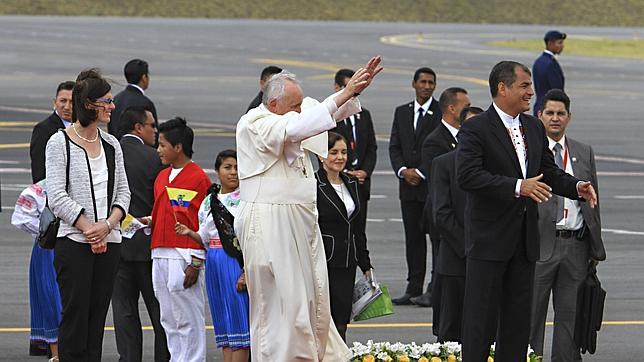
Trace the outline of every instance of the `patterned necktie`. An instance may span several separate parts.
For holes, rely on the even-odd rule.
[[[563,164],[562,149],[561,144],[557,143],[554,146],[554,157],[556,165],[560,168],[565,171]],[[564,215],[564,198],[561,196],[557,196],[557,203],[558,201],[557,210],[557,219],[556,219],[558,223],[563,219]]]

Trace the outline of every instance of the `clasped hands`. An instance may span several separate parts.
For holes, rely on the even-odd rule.
[[[411,185],[412,186],[417,186],[421,183],[423,179],[422,178],[418,173],[415,168],[408,168],[401,171],[401,175],[407,184]]]
[[[538,175],[538,176],[522,180],[520,188],[520,195],[522,196],[529,197],[538,203],[541,203],[549,200],[552,196],[552,188],[545,183],[541,182],[543,178],[543,174]],[[587,181],[582,181],[577,184],[577,191],[580,197],[585,199],[590,207],[593,208],[597,205],[597,196],[591,182]]]
[[[95,254],[99,254],[107,252],[107,241],[105,240],[107,236],[111,231],[108,225],[103,219],[98,222],[93,224],[86,229],[83,234],[88,242],[90,243],[92,252]]]

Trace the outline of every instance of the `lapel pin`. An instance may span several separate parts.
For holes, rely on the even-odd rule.
[[[454,148],[457,146],[453,143],[451,143],[451,147]]]
[[[433,115],[433,111],[429,110],[426,112],[430,115]]]
[[[575,162],[577,162],[577,158],[576,157],[572,157],[572,161]]]
[[[358,120],[360,120],[360,113],[356,113],[358,114],[355,114],[355,118]]]

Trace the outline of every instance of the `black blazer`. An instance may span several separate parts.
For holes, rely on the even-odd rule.
[[[259,92],[256,96],[251,102],[248,107],[246,111],[246,113],[250,110],[257,107],[262,103],[263,93],[264,92],[260,91]]]
[[[154,148],[145,144],[140,140],[134,137],[128,136],[123,136],[120,142],[123,153],[124,164],[131,193],[131,198],[129,212],[132,216],[139,217],[150,216],[154,202],[154,191],[153,193],[154,182],[158,174],[163,168],[159,158]],[[123,238],[121,246],[121,255],[123,260],[130,261],[147,261],[151,260],[150,246],[151,237],[143,232],[143,230],[140,230],[130,239]]]
[[[465,276],[464,221],[466,194],[459,187],[456,178],[456,151],[451,151],[435,158],[432,163],[430,191],[433,195],[433,219],[440,236],[441,241],[436,269],[440,274],[454,276]]]
[[[31,137],[30,146],[31,170],[32,182],[36,183],[41,180],[45,179],[45,151],[46,145],[50,137],[60,129],[64,128],[64,124],[59,116],[54,111],[49,117],[41,121],[34,126]]]
[[[467,256],[476,259],[496,261],[508,261],[512,256],[518,242],[525,242],[528,261],[536,261],[539,257],[539,236],[537,203],[526,197],[515,197],[515,188],[517,179],[523,178],[517,155],[507,130],[493,106],[486,111],[464,123],[459,132],[459,145],[457,149],[457,178],[459,186],[467,193],[467,202],[465,222],[465,247]],[[525,136],[527,148],[527,179],[543,173],[543,181],[551,187],[554,193],[572,199],[580,199],[575,186],[579,180],[562,171],[554,162],[554,157],[548,146],[548,142],[544,127],[538,118],[521,113],[520,118]]]
[[[414,131],[414,102],[407,103],[396,108],[391,133],[389,147],[389,155],[393,170],[396,175],[401,167],[414,168],[419,168],[421,165],[421,154],[423,141],[440,123],[442,116],[438,102],[433,98],[428,111],[418,123],[418,128]],[[399,196],[400,200],[425,202],[427,194],[427,183],[424,181],[416,186],[410,186],[401,177],[399,180]]]
[[[374,128],[371,116],[369,111],[363,108],[363,110],[355,115],[356,138],[356,150],[354,151],[348,146],[348,158],[346,168],[350,170],[364,170],[367,174],[364,184],[365,198],[368,200],[370,196],[370,188],[371,176],[376,166],[377,154],[377,145]],[[345,139],[349,140],[352,132],[351,124],[347,125],[346,121],[340,121],[332,131],[341,134]],[[353,163],[357,156],[357,165],[353,166]]]
[[[421,157],[422,162],[419,168],[424,175],[430,179],[432,160],[438,156],[453,150],[455,149],[458,142],[452,135],[448,128],[441,122],[440,122],[436,129],[427,136],[423,143]]]
[[[114,102],[116,107],[111,113],[111,119],[108,125],[108,132],[116,137],[120,139],[125,132],[121,130],[120,117],[124,110],[130,107],[135,106],[142,107],[153,114],[155,121],[155,125],[158,129],[158,119],[154,103],[144,94],[137,88],[131,85],[127,85],[125,89],[119,93],[114,98]]]
[[[341,173],[340,175],[355,204],[355,210],[351,215],[347,215],[346,207],[329,181],[325,170],[321,167],[316,172],[317,186],[318,184],[317,195],[318,221],[323,240],[328,267],[347,268],[358,266],[364,273],[371,268],[369,253],[366,247],[366,237],[364,233],[356,232],[356,224],[360,208],[360,203],[358,195],[358,183],[356,179]]]

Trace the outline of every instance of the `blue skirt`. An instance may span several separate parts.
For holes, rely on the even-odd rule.
[[[61,299],[53,263],[54,255],[53,250],[47,250],[40,248],[37,242],[35,242],[32,251],[30,263],[29,278],[30,303],[31,317],[31,331],[30,340],[34,343],[39,343],[44,342],[50,344],[57,343],[58,337],[58,330],[61,319]]]
[[[229,347],[234,349],[249,348],[250,344],[249,319],[249,301],[247,292],[237,292],[236,284],[242,272],[237,260],[226,254],[223,248],[209,248],[207,252],[205,271],[206,279],[206,284],[211,314],[214,326],[216,343],[218,348]]]

